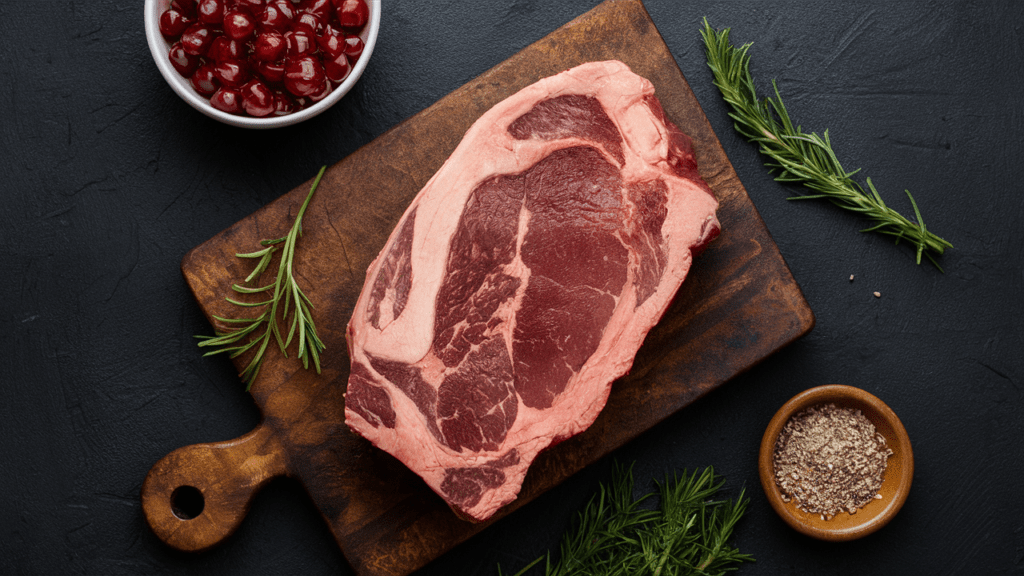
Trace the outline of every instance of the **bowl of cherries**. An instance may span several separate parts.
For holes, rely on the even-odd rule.
[[[145,0],[145,24],[149,47],[160,71],[173,90],[189,104],[206,115],[231,125],[252,128],[270,128],[292,125],[317,115],[341,99],[359,79],[371,55],[379,28],[381,0]]]

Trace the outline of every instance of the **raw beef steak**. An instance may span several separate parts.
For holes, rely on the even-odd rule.
[[[716,198],[699,176],[690,139],[667,120],[649,81],[632,73],[623,63],[611,61],[585,64],[527,87],[489,110],[471,127],[449,159],[416,196],[369,271],[347,331],[351,368],[346,399],[346,424],[406,464],[462,516],[481,521],[515,498],[530,464],[540,451],[588,428],[606,403],[612,381],[626,373],[648,331],[656,324],[688,272],[693,256],[719,233]]]

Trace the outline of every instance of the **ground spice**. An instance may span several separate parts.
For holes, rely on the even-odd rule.
[[[773,458],[776,482],[783,494],[783,501],[795,500],[798,508],[806,512],[820,514],[823,520],[829,520],[842,510],[852,514],[872,500],[882,498],[878,493],[883,479],[888,457],[893,453],[886,445],[885,440],[860,410],[837,407],[831,403],[807,408],[796,414],[786,423],[774,447]]]

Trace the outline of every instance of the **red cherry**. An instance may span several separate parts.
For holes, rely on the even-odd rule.
[[[246,83],[241,89],[242,101],[242,108],[250,115],[256,117],[263,117],[268,116],[276,110],[274,93],[263,83],[257,80]]]
[[[169,53],[169,59],[172,65],[179,74],[184,77],[190,77],[200,65],[200,57],[191,55],[186,52],[180,42],[176,42],[171,47]]]
[[[323,22],[330,20],[333,9],[331,0],[302,0],[299,6],[299,11],[314,14]]]
[[[296,19],[292,22],[292,30],[296,31],[300,30],[304,30],[311,34],[317,34],[322,28],[322,20],[318,18],[315,14],[309,13],[300,13]]]
[[[317,43],[321,50],[328,56],[332,58],[343,52],[345,47],[344,42],[344,36],[329,26],[324,28],[323,32],[317,37]]]
[[[180,11],[171,8],[162,13],[159,20],[159,27],[162,35],[170,39],[178,38],[193,22],[192,19],[186,16]]]
[[[309,96],[311,103],[315,103],[319,102],[328,96],[333,90],[333,84],[325,79],[322,85],[318,89],[318,90]]]
[[[190,78],[191,85],[200,95],[209,96],[213,94],[219,87],[219,83],[215,74],[214,69],[212,64],[207,63],[200,65]]]
[[[298,3],[294,0],[267,0],[266,5],[274,5],[283,10],[288,12],[288,17],[293,18],[295,14],[295,4]]]
[[[297,96],[309,96],[318,90],[326,77],[322,64],[314,56],[307,55],[294,58],[290,58],[285,64],[284,83],[285,87],[288,91]]]
[[[314,41],[312,34],[302,29],[285,32],[283,36],[286,44],[287,55],[292,58],[314,53],[317,49],[317,45]]]
[[[262,9],[264,4],[263,0],[231,0],[228,5],[224,6],[228,9],[242,10],[251,15],[257,15]]]
[[[284,14],[289,20],[293,20],[296,16],[295,9],[295,3],[291,0],[268,0],[267,7],[272,5]]]
[[[198,56],[205,55],[209,49],[214,39],[213,34],[210,28],[200,23],[195,23],[185,30],[181,37],[181,43],[185,52],[191,55]]]
[[[218,62],[224,60],[239,60],[244,57],[246,50],[244,44],[236,40],[232,40],[225,36],[217,36],[213,41],[206,55],[208,59]]]
[[[364,49],[364,43],[359,36],[351,35],[347,35],[344,39],[344,51],[352,63],[357,61],[361,55]]]
[[[323,64],[326,77],[334,83],[340,83],[348,76],[351,71],[351,66],[347,56],[343,52],[334,58],[325,58]]]
[[[239,87],[250,79],[250,74],[246,66],[237,61],[225,60],[216,63],[214,67],[214,71],[218,79],[224,86],[233,87]]]
[[[227,0],[197,0],[197,19],[218,29],[222,26],[224,16],[227,10],[225,4]]]
[[[233,114],[240,114],[242,111],[242,97],[237,88],[219,88],[210,98],[210,102],[213,107],[222,111]]]
[[[175,10],[190,18],[195,18],[197,14],[197,9],[196,0],[171,0],[170,8]]]
[[[290,6],[286,12],[274,4],[268,4],[258,17],[260,30],[283,32],[286,31],[290,25],[292,18]]]
[[[369,10],[368,6],[364,0],[333,0],[336,7],[336,13],[340,26],[345,28],[360,29],[367,23],[369,16]]]
[[[265,62],[272,62],[278,60],[284,53],[286,46],[284,35],[278,32],[268,31],[260,34],[257,38],[253,46],[253,55],[259,60]]]
[[[280,82],[283,80],[285,68],[283,61],[277,61],[275,62],[259,62],[256,67],[258,73],[263,77],[266,82],[275,84]]]
[[[274,114],[277,116],[287,115],[292,113],[297,109],[296,105],[286,93],[279,91],[275,91],[275,109]]]
[[[250,14],[241,10],[235,9],[225,13],[223,19],[223,28],[226,35],[235,40],[244,41],[251,37],[256,27],[256,22]]]
[[[224,15],[224,9],[223,0],[199,0],[197,7],[197,17],[200,22],[208,24],[221,25]]]

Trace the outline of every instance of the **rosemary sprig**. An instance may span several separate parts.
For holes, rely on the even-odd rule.
[[[774,98],[758,99],[749,69],[749,42],[737,49],[729,41],[730,28],[719,31],[712,30],[705,17],[702,33],[707,53],[707,62],[714,76],[714,83],[733,110],[730,114],[736,130],[750,141],[759,144],[761,153],[771,159],[765,163],[776,174],[775,181],[800,183],[817,193],[799,195],[789,199],[825,199],[842,208],[858,212],[874,223],[862,232],[875,232],[895,236],[897,245],[901,239],[906,239],[916,247],[916,260],[919,265],[923,254],[941,271],[935,258],[953,245],[929,231],[926,227],[917,204],[909,190],[905,191],[913,207],[917,222],[912,222],[885,204],[870,178],[865,179],[869,192],[850,178],[861,170],[845,171],[833,150],[827,129],[823,135],[804,133],[800,126],[794,126],[782,101],[776,82],[772,80]]]
[[[736,570],[741,562],[754,561],[751,556],[741,553],[729,543],[735,525],[744,513],[749,502],[742,490],[736,501],[715,499],[724,482],[711,468],[665,478],[664,483],[657,483],[660,506],[656,509],[640,507],[644,502],[657,494],[649,493],[638,499],[633,498],[634,483],[631,470],[616,464],[610,485],[601,484],[598,492],[580,513],[578,526],[562,538],[558,563],[552,564],[550,554],[534,561],[515,574],[521,576],[545,560],[545,576],[593,575],[616,576],[719,575]]]
[[[226,301],[241,307],[263,307],[262,313],[255,317],[234,319],[214,316],[218,321],[241,326],[237,329],[224,332],[217,331],[216,336],[198,335],[199,347],[213,347],[217,348],[205,353],[204,357],[227,352],[232,359],[256,348],[255,354],[240,375],[248,391],[257,377],[271,339],[275,339],[283,354],[287,357],[287,348],[297,336],[297,355],[307,370],[311,359],[318,374],[321,370],[319,357],[325,346],[318,336],[311,313],[312,304],[296,282],[293,272],[296,243],[302,232],[302,217],[326,169],[325,165],[317,175],[305,200],[301,206],[290,231],[285,237],[260,241],[263,249],[249,253],[236,253],[237,258],[259,259],[255,269],[243,280],[245,285],[233,284],[231,289],[240,294],[271,294],[270,298],[254,302],[243,302],[227,296]],[[281,253],[274,282],[261,287],[246,286],[258,279],[266,271],[277,251]],[[283,333],[280,322],[288,322],[287,334]]]

